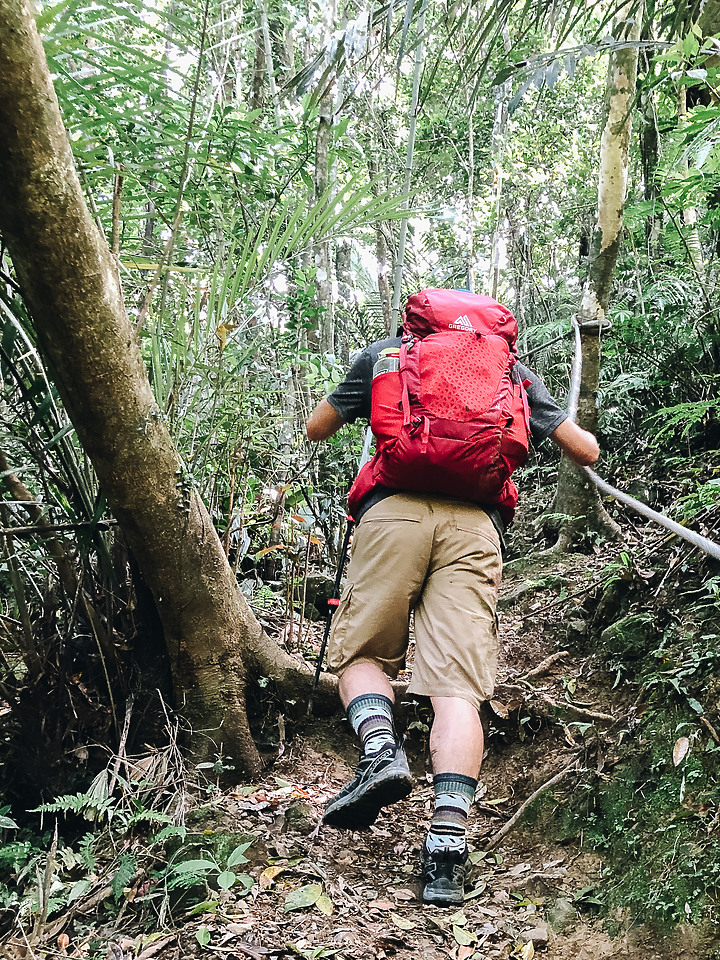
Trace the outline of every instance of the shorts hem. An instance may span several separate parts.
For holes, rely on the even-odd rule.
[[[415,688],[411,682],[407,689],[407,693],[430,698],[437,697],[450,697],[462,699],[470,703],[480,712],[482,704],[492,699],[493,693],[489,695],[461,690],[455,689],[433,688],[432,690]]]
[[[347,669],[358,664],[369,663],[376,666],[392,681],[396,680],[400,671],[388,671],[385,664],[382,660],[367,656],[358,656],[342,664],[340,667],[336,668],[329,666],[329,670],[340,679]]]

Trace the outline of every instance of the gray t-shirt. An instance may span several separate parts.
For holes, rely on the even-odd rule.
[[[369,420],[371,412],[372,384],[372,370],[380,352],[388,347],[400,347],[402,339],[398,336],[374,343],[363,349],[355,358],[343,382],[326,399],[345,422],[352,423],[361,418]],[[560,408],[547,389],[541,378],[532,372],[521,363],[517,362],[514,369],[522,380],[530,382],[526,389],[530,411],[530,425],[532,437],[535,443],[539,443],[551,434],[567,418],[567,414]],[[376,487],[363,502],[354,519],[357,523],[369,508],[397,491],[383,487]],[[504,526],[497,510],[489,505],[486,510],[502,538]]]

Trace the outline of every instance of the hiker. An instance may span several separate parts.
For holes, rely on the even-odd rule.
[[[393,724],[393,681],[404,666],[409,639],[409,617],[414,612],[415,660],[408,692],[430,698],[434,713],[430,742],[435,802],[433,818],[422,851],[423,901],[437,906],[462,903],[467,859],[466,824],[478,781],[484,745],[479,709],[493,694],[497,656],[496,601],[501,575],[502,532],[513,513],[517,492],[508,474],[527,454],[527,427],[536,443],[549,436],[576,464],[592,464],[600,454],[595,437],[572,422],[550,395],[541,379],[513,358],[517,328],[512,313],[492,299],[458,291],[425,290],[408,298],[400,336],[371,344],[357,355],[344,381],[314,409],[305,426],[309,440],[322,441],[360,417],[370,419],[378,452],[361,470],[349,496],[350,510],[356,524],[348,577],[332,622],[328,666],[339,678],[339,693],[349,721],[361,740],[362,755],[354,778],[326,805],[323,821],[336,828],[355,829],[371,825],[383,807],[406,797],[412,788],[410,770]],[[470,445],[465,434],[497,437],[499,429],[479,431],[497,412],[499,394],[503,394],[501,456],[482,439],[470,458],[455,450]]]

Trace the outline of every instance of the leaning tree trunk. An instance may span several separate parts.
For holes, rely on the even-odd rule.
[[[185,483],[183,469],[150,388],[136,333],[126,314],[113,258],[84,201],[29,0],[0,0],[0,226],[36,326],[38,341],[81,442],[94,465],[103,490],[155,599],[165,631],[177,705],[195,732],[193,744],[213,753],[213,742],[243,761],[249,772],[256,773],[262,765],[249,730],[245,706],[245,684],[255,675],[271,676],[286,690],[306,680],[310,672],[267,638],[242,597],[201,498]]]
[[[599,384],[601,333],[609,326],[606,316],[614,270],[619,248],[628,173],[629,143],[637,74],[638,46],[628,48],[616,50],[610,56],[607,79],[604,124],[601,137],[597,220],[590,259],[589,274],[584,286],[581,305],[576,318],[580,328],[581,357],[582,363],[577,406],[577,423],[594,434],[597,428],[596,396]],[[615,536],[618,528],[609,518],[591,481],[564,457],[560,465],[554,512],[569,514],[573,519],[563,526],[558,544],[561,549],[591,530]],[[625,21],[621,10],[619,20],[627,26],[618,39],[639,40],[642,17],[642,3],[633,20]]]

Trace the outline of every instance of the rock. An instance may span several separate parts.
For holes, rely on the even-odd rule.
[[[335,579],[322,574],[309,574],[305,591],[305,617],[314,620],[323,619],[327,613],[327,602],[332,596]]]
[[[577,918],[578,914],[572,902],[566,898],[561,897],[547,907],[547,919],[550,926],[556,933],[571,926]]]
[[[576,618],[568,621],[567,626],[567,640],[570,642],[578,643],[586,639],[589,631],[587,623],[580,619]]]
[[[601,632],[600,639],[601,644],[609,651],[615,653],[620,653],[633,657],[641,657],[647,650],[650,642],[656,630],[655,619],[651,614],[632,614],[621,618]]]
[[[521,938],[526,941],[531,940],[535,946],[546,946],[550,940],[551,932],[550,927],[545,923],[541,923],[534,927],[521,932]]]
[[[317,817],[314,808],[309,802],[298,800],[291,803],[285,812],[285,825],[286,829],[295,831],[305,834],[309,834],[315,827],[317,823]]]

